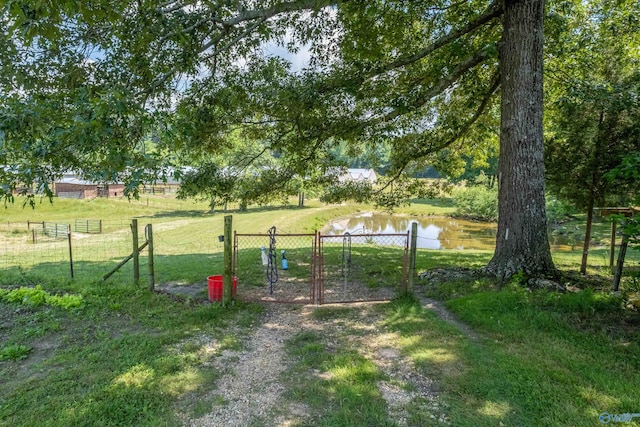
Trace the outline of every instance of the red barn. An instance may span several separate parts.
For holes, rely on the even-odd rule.
[[[66,177],[54,183],[54,194],[59,197],[64,198],[70,198],[83,199],[101,197],[119,197],[123,195],[124,189],[124,184],[96,184],[98,183],[83,180],[73,177]]]

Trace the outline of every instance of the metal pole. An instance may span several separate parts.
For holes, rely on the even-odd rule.
[[[311,242],[312,249],[311,250],[311,264],[310,268],[311,278],[310,282],[311,286],[310,293],[311,299],[311,303],[317,305],[316,292],[316,272],[317,252],[316,248],[317,238],[317,231],[316,231],[313,238]]]
[[[623,271],[623,267],[625,259],[629,238],[628,236],[623,234],[622,241],[620,246],[616,268],[614,276],[613,285],[613,291],[616,292],[619,290],[619,286]]]
[[[154,258],[154,250],[153,237],[152,224],[147,224],[146,229],[146,237],[148,245],[148,253],[149,281],[149,290],[153,292],[155,287],[155,281]]]
[[[318,288],[319,292],[318,299],[318,305],[324,304],[324,263],[323,242],[322,235],[318,232],[318,273],[319,283]]]
[[[138,221],[134,218],[131,225],[132,232],[133,248],[132,254],[133,264],[133,278],[136,285],[139,283],[140,272],[139,271],[139,257],[138,234]]]
[[[351,266],[351,234],[345,231],[343,239],[342,267],[343,283],[343,293],[346,293],[348,282],[348,278],[350,274]]]
[[[232,271],[234,276],[237,275],[237,260],[238,242],[238,238],[237,233],[235,230],[233,234],[234,235],[233,256],[233,271]]]
[[[613,267],[614,263],[615,256],[616,234],[616,224],[617,226],[616,220],[612,221],[611,230],[611,234],[610,255],[610,264],[609,262],[610,267]]]
[[[407,292],[412,293],[415,279],[416,262],[417,248],[417,230],[418,226],[417,222],[412,222],[411,235],[409,262],[409,270],[408,285]]]
[[[72,242],[71,227],[69,223],[67,232],[68,238],[69,253],[70,265],[70,270],[71,278],[74,279],[74,268],[73,263],[72,246]]]

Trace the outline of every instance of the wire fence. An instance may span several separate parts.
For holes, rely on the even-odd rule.
[[[263,261],[262,248],[268,251],[272,243],[269,234],[235,234],[235,271],[238,278],[238,295],[247,299],[278,300],[288,302],[313,302],[322,303],[389,299],[403,290],[407,279],[406,257],[409,233],[327,235],[282,233],[279,228],[274,247],[276,268],[269,275]],[[100,220],[89,218],[68,221],[32,221],[0,223],[0,283],[27,277],[31,280],[67,280],[71,278],[86,280],[99,280],[133,251],[131,219]],[[203,293],[207,290],[207,277],[223,273],[223,243],[218,240],[221,217],[202,218],[142,218],[141,224],[154,223],[155,279],[157,284],[193,285],[200,286]],[[599,249],[590,253],[589,264],[609,269],[609,256],[607,250]],[[131,282],[132,266],[128,262],[113,278]],[[419,250],[435,240],[430,234],[419,232],[417,236]],[[629,250],[625,266],[638,266],[640,251]],[[140,256],[142,281],[146,280],[147,249]],[[428,252],[430,259],[434,258],[445,254],[442,250]],[[287,270],[282,268],[282,249],[288,262]],[[144,233],[139,233],[138,247],[144,240]],[[452,247],[468,247],[462,241]],[[278,273],[278,281],[273,281],[273,273]]]
[[[85,278],[100,277],[112,262],[116,262],[131,252],[133,244],[129,230],[123,230],[105,234],[90,234],[70,232],[68,227],[59,226],[53,231],[47,228],[37,229],[23,229],[13,228],[10,233],[5,233],[0,246],[0,267],[5,275],[12,277],[28,274],[37,278],[48,279],[68,279],[72,277],[81,277]]]

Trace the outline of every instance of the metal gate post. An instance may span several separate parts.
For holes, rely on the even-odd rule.
[[[318,283],[317,278],[317,266],[318,258],[317,247],[318,233],[317,230],[314,234],[314,237],[312,241],[311,266],[311,303],[317,306],[318,302],[317,297],[318,293],[317,286]]]
[[[405,247],[403,263],[403,278],[404,292],[406,293],[408,290],[408,266],[409,246],[410,234],[408,230],[407,232],[405,242]]]
[[[233,259],[232,272],[235,277],[237,274],[237,258],[238,244],[238,240],[237,231],[234,230],[234,234],[233,255]]]
[[[318,284],[318,305],[322,305],[324,302],[324,265],[323,240],[323,236],[318,232],[318,279],[319,277]]]

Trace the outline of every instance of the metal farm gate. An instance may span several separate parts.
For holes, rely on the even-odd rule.
[[[317,304],[348,302],[390,300],[407,289],[408,255],[409,234],[346,234],[338,236],[332,235],[318,235],[319,243],[318,270],[319,274],[317,282],[319,299]]]
[[[274,234],[234,234],[234,247],[233,266],[234,274],[238,279],[237,291],[240,299],[251,301],[268,301],[307,304],[313,303],[317,300],[316,293],[317,239],[315,234]],[[282,250],[288,263],[286,270],[282,268]]]
[[[409,233],[399,234],[347,234],[342,235],[302,234],[277,234],[274,227],[268,234],[234,234],[234,247],[233,264],[234,274],[238,279],[238,298],[248,301],[268,301],[288,303],[315,304],[390,300],[407,289]]]

